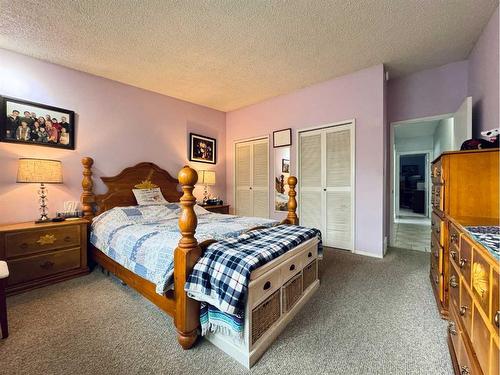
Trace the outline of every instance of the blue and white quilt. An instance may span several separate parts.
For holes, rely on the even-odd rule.
[[[93,220],[90,236],[90,242],[109,257],[136,274],[156,284],[156,292],[163,295],[173,284],[173,266],[174,251],[181,237],[178,227],[178,220],[181,210],[179,203],[170,203],[163,205],[133,206],[127,207],[116,207],[103,213]],[[237,236],[256,226],[272,226],[279,223],[275,220],[251,217],[243,217],[211,213],[199,206],[195,206],[195,211],[198,217],[198,224],[195,235],[199,243],[209,239],[221,240]]]

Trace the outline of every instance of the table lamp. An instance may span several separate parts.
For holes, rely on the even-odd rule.
[[[47,200],[47,191],[45,184],[49,183],[54,184],[62,184],[62,165],[61,161],[56,160],[29,158],[20,158],[19,161],[17,177],[17,183],[40,183],[40,189],[38,190],[40,209],[40,218],[34,222],[38,223],[42,223],[50,221],[48,217]]]
[[[199,171],[199,182],[204,185],[204,193],[203,204],[207,204],[206,203],[208,199],[208,185],[215,185],[216,180],[216,176],[215,171],[205,170],[201,171]]]

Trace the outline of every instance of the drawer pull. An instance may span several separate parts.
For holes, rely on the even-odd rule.
[[[437,276],[436,276],[434,280],[436,285],[437,283],[438,285],[439,280]]]
[[[458,238],[457,234],[453,233],[450,238],[451,238],[451,242],[454,243],[456,243]]]
[[[311,258],[312,256],[312,252],[308,252],[308,258]]]
[[[452,335],[457,335],[457,332],[455,322],[451,321],[449,321],[448,328],[449,333]]]
[[[461,258],[459,264],[460,268],[463,268],[466,264],[467,263],[467,259],[463,258]]]
[[[456,251],[450,251],[451,258],[454,260],[456,260],[456,255],[457,255]]]
[[[449,283],[452,288],[456,288],[458,285],[458,283],[457,283],[455,275],[453,275],[450,277],[450,281]]]
[[[71,242],[72,238],[70,236],[66,236],[65,238],[64,236],[64,241],[67,242]]]
[[[468,366],[461,366],[460,371],[460,375],[468,375],[470,374],[470,370],[469,370]]]
[[[22,243],[21,245],[20,243],[20,248],[24,249],[28,248],[29,245],[26,243]]]
[[[434,251],[434,256],[437,260],[439,257],[439,252],[437,251],[435,253]]]
[[[500,311],[497,311],[494,317],[494,322],[497,327],[500,327],[499,324],[500,324],[499,319],[500,321]]]
[[[460,307],[460,311],[459,312],[461,316],[464,316],[468,308],[469,307],[464,305]]]
[[[41,264],[40,265],[41,268],[47,270],[53,267],[55,263],[50,261],[47,261]]]
[[[272,282],[268,281],[264,284],[263,289],[263,290],[267,290],[271,288],[271,283]]]
[[[294,271],[296,267],[295,268],[295,264],[292,264],[289,268],[290,271]]]
[[[55,235],[51,234],[41,235],[40,237],[36,242],[40,245],[44,245],[53,244],[56,240],[56,239]]]

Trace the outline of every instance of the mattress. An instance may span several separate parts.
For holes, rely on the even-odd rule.
[[[155,284],[157,293],[162,294],[168,290],[173,285],[174,257],[174,251],[181,237],[178,227],[178,220],[181,210],[179,203],[170,203],[163,205],[133,206],[127,207],[116,207],[103,213],[95,218],[92,223],[90,235],[90,241],[96,248],[127,269]],[[198,222],[196,237],[200,243],[209,239],[220,240],[237,236],[253,227],[260,226],[268,227],[277,224],[276,220],[252,217],[244,217],[211,213],[199,206],[195,206]]]

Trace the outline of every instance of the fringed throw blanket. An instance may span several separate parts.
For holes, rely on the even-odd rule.
[[[227,239],[210,245],[195,266],[185,285],[185,290],[191,298],[207,303],[212,306],[207,307],[202,304],[202,332],[231,329],[237,327],[236,336],[242,335],[246,298],[251,272],[304,242],[315,237],[320,239],[319,249],[321,253],[321,234],[319,230],[297,226],[280,225],[275,227],[251,231],[234,238]],[[221,313],[230,314],[226,317]]]

